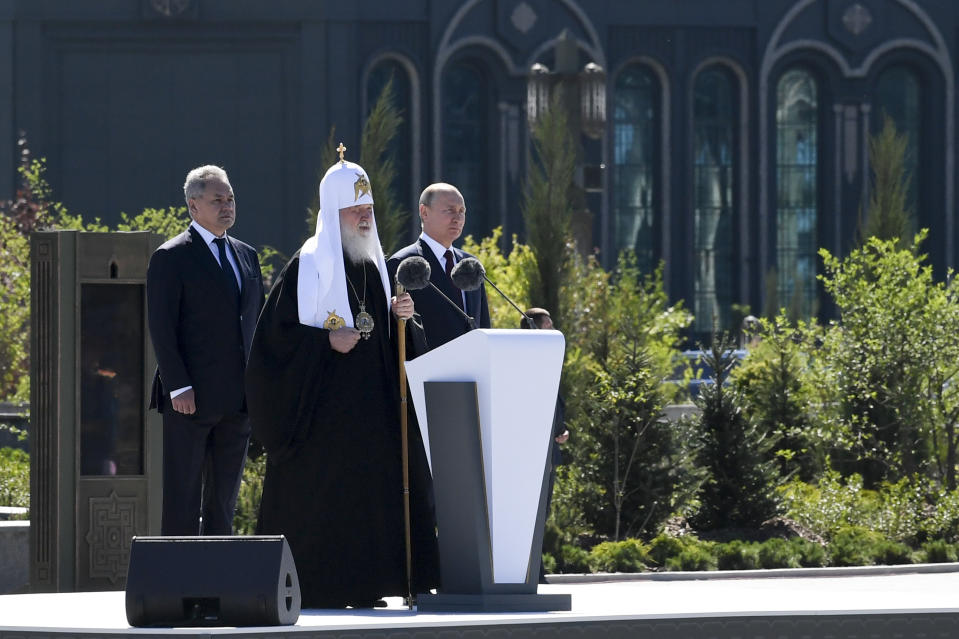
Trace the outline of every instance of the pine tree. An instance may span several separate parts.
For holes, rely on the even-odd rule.
[[[907,204],[911,178],[904,169],[909,138],[905,135],[898,133],[892,118],[886,114],[882,130],[869,138],[869,158],[872,175],[871,190],[865,224],[860,219],[860,245],[864,245],[868,238],[875,237],[884,240],[896,240],[898,248],[906,248],[913,237],[913,215]]]
[[[570,344],[575,344],[564,372],[569,388],[590,390],[568,393],[567,420],[576,443],[568,449],[572,458],[570,474],[577,473],[578,502],[586,519],[597,533],[617,539],[633,536],[650,538],[659,533],[665,520],[683,508],[698,492],[704,473],[694,465],[696,443],[686,423],[672,423],[664,417],[664,407],[669,403],[674,386],[662,382],[673,368],[671,358],[682,331],[692,318],[679,304],[671,305],[662,286],[662,270],[643,276],[631,251],[621,253],[615,274],[598,273],[578,280],[576,288],[589,296],[589,324],[580,323],[574,302],[570,307]],[[574,254],[572,276],[577,277],[577,260]]]
[[[565,282],[569,265],[569,251],[570,231],[573,212],[571,195],[575,186],[573,180],[575,164],[575,153],[568,125],[568,117],[559,99],[554,97],[550,107],[534,125],[531,133],[534,152],[529,164],[527,181],[524,188],[522,209],[526,226],[527,243],[536,257],[536,267],[530,274],[530,299],[533,304],[549,309],[556,325],[563,327],[560,289]]]
[[[706,530],[731,527],[756,527],[777,513],[776,489],[779,479],[775,460],[771,458],[771,451],[775,441],[751,422],[743,412],[731,387],[726,384],[736,360],[732,352],[733,344],[727,335],[714,337],[712,346],[703,356],[703,363],[713,371],[712,383],[702,385],[697,403],[702,410],[701,421],[702,444],[699,454],[700,465],[706,468],[710,475],[700,493],[702,506],[693,520],[694,525]]]

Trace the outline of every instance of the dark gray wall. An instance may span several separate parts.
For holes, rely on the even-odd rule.
[[[228,169],[238,198],[237,237],[292,253],[307,233],[304,220],[321,173],[320,152],[332,126],[357,160],[367,71],[381,55],[401,56],[415,75],[416,123],[413,158],[402,158],[416,178],[415,190],[445,174],[438,157],[437,68],[467,57],[480,61],[489,74],[492,130],[487,156],[493,177],[486,198],[491,220],[522,234],[519,190],[529,146],[525,124],[525,73],[533,59],[551,63],[550,44],[565,27],[580,41],[583,59],[595,53],[608,71],[610,86],[625,65],[640,58],[659,65],[668,95],[661,175],[667,228],[660,243],[671,297],[689,299],[693,290],[691,93],[696,71],[716,59],[734,69],[743,84],[738,251],[740,301],[762,309],[763,279],[775,251],[775,81],[778,73],[796,62],[816,71],[822,87],[820,194],[821,243],[832,250],[846,251],[853,241],[866,172],[860,162],[852,179],[837,178],[847,157],[834,125],[834,109],[871,102],[877,71],[897,59],[921,70],[926,98],[922,152],[924,224],[934,229],[926,247],[940,272],[956,263],[959,229],[954,219],[956,101],[954,93],[959,4],[948,0],[470,0],[459,2],[436,0],[171,0],[186,3],[183,14],[167,18],[153,8],[154,0],[0,0],[0,198],[12,193],[16,183],[16,130],[26,130],[34,155],[48,158],[54,195],[73,210],[114,222],[121,211],[180,204],[182,179],[192,166],[214,162]],[[606,193],[591,196],[594,244],[609,249],[609,191],[617,186],[608,179]],[[869,12],[871,23],[858,36],[844,26],[843,15],[857,3]],[[588,163],[610,162],[611,132],[605,143],[586,145]],[[512,14],[525,5],[536,17],[525,33],[515,26]]]

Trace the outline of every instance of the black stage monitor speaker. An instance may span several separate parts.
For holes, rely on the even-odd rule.
[[[296,624],[301,608],[301,594],[293,556],[284,536],[133,537],[126,587],[126,616],[131,626],[266,626]]]

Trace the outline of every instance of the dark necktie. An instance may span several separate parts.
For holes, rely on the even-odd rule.
[[[451,274],[454,264],[454,260],[452,250],[448,249],[444,252],[445,266],[445,271],[452,284]],[[462,309],[463,306],[462,295],[459,288],[458,289],[454,283],[452,285],[454,290],[458,293],[453,298]]]
[[[217,245],[221,269],[236,298],[240,298],[240,292],[238,282],[232,267],[227,256],[226,249],[226,238],[215,238],[214,241]]]

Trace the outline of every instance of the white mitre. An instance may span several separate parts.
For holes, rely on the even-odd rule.
[[[342,159],[327,171],[320,184],[320,208],[315,235],[304,243],[300,251],[300,258],[297,291],[299,322],[306,325],[334,330],[343,326],[354,327],[354,319],[349,303],[340,230],[339,209],[357,205],[374,204],[367,172],[357,164]],[[390,309],[390,291],[385,258],[378,241],[376,242],[377,264],[386,298],[386,308]],[[372,221],[372,233],[378,238],[375,214]]]

